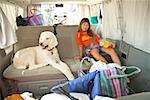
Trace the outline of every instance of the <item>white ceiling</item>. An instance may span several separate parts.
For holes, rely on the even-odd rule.
[[[105,0],[30,0],[32,4],[33,3],[57,3],[55,2],[60,3],[75,3],[86,4],[90,4],[88,5],[93,4],[99,3]]]
[[[105,0],[3,0],[1,1],[6,1],[11,2],[17,4],[21,6],[25,5],[34,4],[48,3],[73,3],[84,4],[93,5],[91,4],[101,3],[103,1],[107,1]]]

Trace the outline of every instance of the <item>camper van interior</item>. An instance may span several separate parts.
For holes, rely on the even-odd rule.
[[[0,100],[76,100],[146,100],[150,99],[150,47],[150,0],[0,0]],[[121,62],[121,66],[115,63],[111,63],[105,64],[104,62],[98,61],[91,56],[86,57],[80,58],[80,50],[76,38],[76,32],[79,30],[81,18],[88,18],[90,22],[90,27],[95,34],[103,39],[103,44],[102,48],[110,43],[114,44],[114,49]],[[105,71],[115,76],[114,68],[118,70],[118,77],[111,80],[104,72],[107,68],[111,68],[114,70]],[[59,86],[65,83],[72,88],[65,89],[65,92],[59,91]],[[26,48],[30,48],[27,52],[17,53],[17,52]],[[52,95],[47,94],[53,94],[54,90],[57,90],[58,95],[53,95],[53,99],[51,99]],[[89,71],[93,65],[96,68],[94,72]],[[12,97],[13,93],[15,98],[19,95],[23,99],[16,99]],[[38,67],[33,65],[33,63],[41,63]],[[67,96],[66,97],[59,98],[60,94]],[[73,95],[69,95],[72,93],[79,93]],[[31,98],[29,99],[25,98],[26,96]],[[108,78],[105,81],[104,77]],[[26,64],[25,68],[22,67]],[[33,98],[29,97],[33,95]],[[111,56],[108,55],[106,58]],[[119,85],[114,86],[119,83]]]

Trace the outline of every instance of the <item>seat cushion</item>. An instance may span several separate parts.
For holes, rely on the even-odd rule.
[[[7,67],[4,72],[3,75],[5,78],[17,81],[24,81],[22,82],[29,81],[43,80],[52,79],[66,79],[66,78],[60,71],[53,67],[49,65],[50,66],[46,66],[39,68],[31,70],[25,69],[17,69],[14,67],[12,66],[14,65],[11,65]],[[73,59],[64,59],[63,61],[68,64],[68,65],[75,76],[76,72],[80,69],[80,61],[76,59],[72,58]],[[84,69],[82,70],[88,70],[90,65],[90,63],[87,63],[83,64],[82,68]]]

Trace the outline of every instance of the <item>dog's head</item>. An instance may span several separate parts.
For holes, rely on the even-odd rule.
[[[48,50],[52,49],[58,45],[58,42],[56,36],[51,32],[49,31],[45,31],[41,33],[39,39],[39,44],[42,48],[43,49],[47,49]]]

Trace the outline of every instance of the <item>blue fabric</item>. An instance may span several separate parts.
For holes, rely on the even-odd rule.
[[[65,92],[63,91],[61,91],[64,86],[66,88],[68,92],[76,92],[81,93],[90,94],[90,96],[91,100],[93,100],[94,99],[96,95],[101,96],[102,94],[100,75],[100,71],[95,71],[91,73],[89,73],[87,74],[82,77],[80,77],[74,80],[71,80],[63,84],[58,84],[60,85],[54,86],[51,90],[52,92],[57,93],[64,93],[65,95]]]
[[[101,82],[100,77],[100,72],[98,70],[97,73],[94,79],[94,84],[92,90],[90,94],[91,97],[89,97],[93,100],[94,99],[96,95],[101,96],[102,94],[101,88],[101,84],[100,80]]]
[[[88,74],[82,77],[80,77],[74,80],[72,80],[68,82],[68,86],[66,87],[68,87],[68,91],[71,92],[87,93],[89,92],[89,87],[90,83],[89,85],[90,81],[94,80],[95,77],[98,72],[99,71],[95,71],[93,72]]]
[[[101,87],[100,76],[100,72],[98,71],[94,71],[94,72],[86,74],[85,76],[77,78],[77,79],[69,81],[68,84],[68,91],[71,92],[87,93],[90,93],[91,99],[93,100],[96,95],[100,95],[98,96],[102,95]],[[94,82],[93,83],[92,89],[90,91],[90,83],[89,85],[90,81]]]

